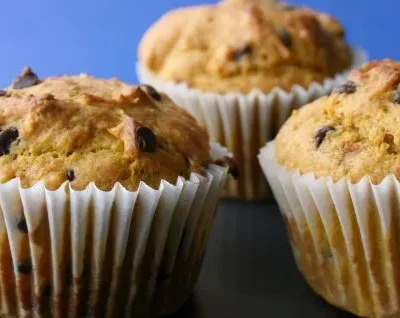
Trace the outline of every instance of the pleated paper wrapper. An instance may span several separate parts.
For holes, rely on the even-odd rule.
[[[257,161],[257,156],[259,149],[272,139],[280,127],[290,115],[293,110],[330,92],[342,83],[349,70],[339,74],[333,78],[327,79],[321,84],[315,82],[306,89],[296,84],[291,91],[287,92],[280,88],[275,88],[271,93],[265,94],[257,89],[246,95],[238,93],[219,94],[213,93],[206,93],[190,88],[185,84],[164,83],[154,77],[151,73],[138,63],[137,68],[137,74],[140,82],[151,85],[157,89],[166,93],[172,98],[175,103],[183,107],[191,113],[201,125],[205,127],[213,140],[225,146],[233,153],[238,165],[240,173],[237,181],[229,177],[226,196],[250,200],[265,199],[270,196],[270,191]],[[357,67],[366,61],[366,53],[360,49],[353,49],[353,64],[351,68]]]
[[[136,192],[128,191],[118,184],[109,192],[100,191],[92,182],[84,191],[73,191],[67,182],[55,191],[46,190],[42,182],[28,189],[23,189],[17,178],[0,185],[0,204],[2,216],[0,220],[0,315],[10,317],[147,317],[162,313],[171,313],[178,309],[193,291],[201,266],[209,233],[219,197],[226,181],[227,169],[216,165],[209,165],[206,178],[192,172],[189,180],[179,177],[175,185],[162,181],[158,189],[153,189],[142,182]],[[212,151],[215,158],[227,153],[226,149],[213,145]]]
[[[313,173],[300,174],[299,171],[290,171],[277,163],[273,141],[260,151],[259,160],[277,201],[285,221],[297,265],[311,287],[331,304],[364,317],[400,317],[400,184],[393,175],[389,175],[379,184],[374,185],[368,177],[364,177],[357,183],[353,184],[345,177],[334,183],[330,177],[315,177]]]

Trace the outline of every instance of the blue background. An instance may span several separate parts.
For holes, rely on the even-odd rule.
[[[0,87],[7,86],[25,65],[29,65],[41,76],[60,74],[72,74],[84,72],[101,77],[118,77],[129,82],[136,82],[135,70],[136,48],[143,32],[161,15],[174,7],[217,2],[209,0],[122,0],[109,1],[103,0],[42,0],[36,1],[9,0],[1,2],[0,35]],[[288,0],[293,4],[304,4],[313,8],[331,13],[343,23],[347,31],[348,40],[352,43],[362,46],[368,50],[370,58],[374,59],[388,57],[400,60],[400,41],[398,21],[400,16],[400,1],[396,0]]]

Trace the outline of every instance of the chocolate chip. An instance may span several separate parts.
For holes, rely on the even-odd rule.
[[[351,94],[356,92],[357,86],[355,82],[353,81],[348,81],[340,86],[334,90],[335,93],[344,94]]]
[[[18,230],[22,232],[23,233],[28,233],[28,227],[26,221],[26,220],[23,216],[18,223],[17,226]]]
[[[55,101],[55,96],[51,94],[46,94],[41,97],[41,98],[46,101]]]
[[[17,269],[19,273],[24,274],[28,274],[32,272],[32,265],[30,260],[25,260],[17,265]]]
[[[6,96],[7,94],[8,93],[4,90],[0,90],[0,97]]]
[[[328,125],[319,129],[316,133],[314,137],[315,139],[315,144],[317,149],[318,149],[324,140],[328,132],[337,130],[332,126]]]
[[[156,138],[154,134],[149,128],[142,126],[138,126],[135,131],[135,140],[136,146],[140,152],[155,152],[157,148],[157,142]]]
[[[66,176],[67,180],[71,182],[75,179],[75,175],[74,171],[69,169],[69,170],[66,171]]]
[[[239,170],[237,165],[234,159],[231,157],[226,156],[224,158],[217,160],[214,162],[215,164],[223,166],[228,167],[228,173],[232,175],[233,178],[237,179],[239,176]]]
[[[282,42],[287,48],[291,48],[292,46],[292,39],[289,33],[283,28],[278,26],[277,28],[277,32],[279,37]]]
[[[151,86],[146,84],[143,84],[139,86],[151,97],[155,100],[157,101],[161,101],[162,97],[161,96],[155,88]]]
[[[251,45],[248,44],[244,46],[235,51],[233,55],[233,59],[236,61],[239,61],[243,56],[248,55],[252,53],[252,49]]]
[[[12,87],[15,89],[22,89],[33,86],[39,83],[40,81],[36,74],[29,68],[25,68],[21,74],[14,81]]]
[[[19,135],[18,129],[14,127],[10,127],[0,133],[0,156],[7,154],[9,154],[10,151],[10,147],[13,142],[18,139]]]
[[[393,103],[400,104],[400,91],[395,91],[394,95],[393,93],[392,101]]]
[[[393,135],[389,133],[385,133],[383,140],[388,146],[387,148],[387,152],[390,154],[396,154],[398,153],[396,145],[394,141],[394,137]]]

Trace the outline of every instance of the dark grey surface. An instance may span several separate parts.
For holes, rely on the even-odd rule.
[[[224,201],[219,208],[203,269],[195,294],[174,318],[241,318],[266,317],[281,318],[304,317],[311,318],[318,317],[333,317],[348,318],[354,316],[340,311],[330,306],[312,292],[298,272],[294,262],[278,208],[274,203],[250,203],[235,201]]]

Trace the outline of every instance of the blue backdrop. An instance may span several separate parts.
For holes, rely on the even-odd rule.
[[[71,74],[85,72],[102,77],[111,77],[116,76],[128,82],[136,82],[135,70],[136,48],[141,36],[151,23],[165,12],[173,7],[216,2],[209,0],[83,0],[43,0],[35,1],[10,0],[2,2],[0,25],[1,34],[0,59],[0,87],[7,86],[24,65],[30,65],[41,76],[66,73]],[[388,57],[400,60],[400,41],[397,32],[400,13],[400,0],[394,0],[288,0],[294,4],[303,4],[333,14],[345,25],[349,41],[367,49],[372,59]]]

